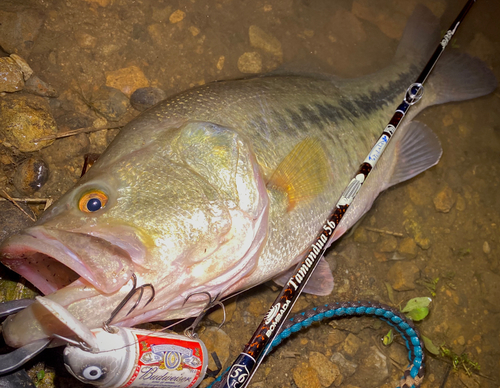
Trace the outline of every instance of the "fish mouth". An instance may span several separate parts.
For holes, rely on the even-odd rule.
[[[133,262],[127,251],[103,238],[87,234],[35,226],[7,239],[0,247],[0,259],[2,263],[28,280],[44,294],[50,294],[72,283],[79,278],[85,282],[90,284],[102,293],[109,294],[118,290],[129,281],[133,272]]]

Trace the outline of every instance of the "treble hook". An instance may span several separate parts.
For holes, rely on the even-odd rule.
[[[112,312],[110,318],[103,323],[103,329],[110,333],[116,332],[111,328],[109,326],[113,320],[124,307],[139,290],[139,295],[135,303],[125,316],[127,316],[138,306],[142,298],[145,288],[150,287],[152,294],[151,296],[144,306],[146,306],[154,299],[155,295],[155,290],[153,285],[148,283],[137,287],[137,278],[135,274],[132,274],[133,286],[129,292],[116,308]]]
[[[208,302],[204,308],[198,316],[189,327],[185,329],[184,333],[187,337],[196,338],[197,334],[194,332],[196,328],[209,309],[217,305],[221,306],[223,313],[223,320],[218,328],[220,329],[224,324],[226,320],[226,313],[224,304],[221,301],[217,300],[219,295],[216,298],[212,299],[211,295],[208,291],[198,292],[189,294],[185,299],[182,305],[183,307],[192,296],[197,295],[204,294],[208,296]]]

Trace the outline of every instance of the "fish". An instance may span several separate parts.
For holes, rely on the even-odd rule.
[[[138,284],[152,284],[156,293],[150,303],[141,302],[128,316],[124,312],[113,320],[113,325],[129,327],[142,323],[196,316],[205,308],[208,298],[219,300],[272,279],[281,285],[312,242],[351,178],[392,115],[408,87],[418,75],[439,37],[438,21],[427,8],[419,6],[409,21],[392,63],[386,68],[360,78],[346,79],[330,75],[280,72],[245,79],[216,82],[194,88],[168,98],[140,115],[124,127],[97,161],[70,190],[51,206],[33,226],[7,239],[0,245],[0,260],[4,265],[23,276],[51,300],[59,304],[90,329],[100,327],[130,291],[134,274]],[[418,175],[438,162],[442,152],[438,137],[426,126],[412,119],[425,108],[432,105],[475,98],[492,92],[497,86],[495,77],[483,62],[466,54],[444,53],[425,86],[425,95],[410,111],[340,224],[331,241],[338,239],[369,210],[378,194],[389,187]],[[56,320],[38,301],[3,322],[3,335],[8,346],[17,347],[54,335],[71,336],[73,332]],[[330,295],[335,282],[328,262],[322,259],[304,291],[318,295]]]

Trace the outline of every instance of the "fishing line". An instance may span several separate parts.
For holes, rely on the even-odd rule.
[[[344,191],[331,214],[323,225],[321,231],[303,258],[297,266],[294,272],[258,327],[254,334],[235,361],[224,379],[214,386],[218,388],[243,388],[247,386],[265,356],[269,351],[276,336],[314,270],[327,249],[331,244],[333,235],[338,225],[387,146],[410,107],[419,101],[423,93],[423,85],[444,50],[457,30],[462,21],[476,0],[469,0],[450,27],[415,82],[408,88],[403,101],[396,109],[394,114],[357,172]],[[423,364],[411,371],[412,377],[416,378]]]

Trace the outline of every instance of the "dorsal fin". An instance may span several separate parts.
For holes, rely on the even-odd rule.
[[[328,159],[323,148],[318,140],[310,138],[306,138],[296,145],[277,167],[270,179],[267,186],[274,188],[286,193],[288,197],[288,211],[292,210],[299,202],[310,200],[325,190],[331,171]]]

